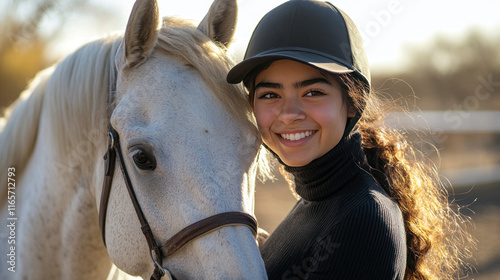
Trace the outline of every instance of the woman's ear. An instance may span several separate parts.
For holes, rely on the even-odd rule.
[[[348,118],[352,118],[356,115],[357,111],[357,110],[354,106],[350,105],[348,105],[348,109],[347,116]]]

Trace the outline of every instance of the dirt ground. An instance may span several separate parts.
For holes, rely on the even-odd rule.
[[[466,189],[455,190],[454,198],[457,203],[462,206],[471,205],[466,208],[462,209],[461,213],[472,218],[473,224],[470,228],[473,235],[477,240],[477,249],[474,253],[474,260],[470,260],[470,264],[474,267],[474,273],[465,279],[484,280],[500,280],[500,184],[491,184],[493,185],[476,186]],[[296,201],[287,186],[282,180],[275,182],[267,182],[264,184],[258,184],[256,192],[256,207],[255,211],[260,227],[271,233],[294,205]]]

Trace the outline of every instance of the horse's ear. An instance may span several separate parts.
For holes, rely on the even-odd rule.
[[[238,9],[236,0],[215,0],[211,6],[208,12],[204,18],[199,25],[198,28],[200,30],[210,38],[215,41],[219,42],[228,47],[233,37],[235,30],[237,18]]]
[[[116,60],[118,67],[131,66],[135,66],[146,60],[147,57],[151,54],[156,42],[159,24],[159,12],[158,5],[156,0],[137,0],[134,5],[131,14],[129,18],[124,37],[117,54]]]

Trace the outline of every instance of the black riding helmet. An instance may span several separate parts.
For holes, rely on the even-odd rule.
[[[360,33],[350,18],[342,11],[330,3],[312,0],[290,0],[273,9],[264,16],[256,27],[249,42],[243,61],[232,68],[227,75],[227,82],[235,84],[240,82],[254,69],[262,64],[281,59],[291,59],[336,74],[352,73],[354,78],[358,79],[368,87],[370,87],[370,72]],[[344,136],[348,135],[361,115],[361,112],[357,112],[356,116],[352,118],[346,128]]]

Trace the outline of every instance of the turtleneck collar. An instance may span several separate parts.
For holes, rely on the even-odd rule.
[[[330,196],[344,187],[351,180],[364,170],[370,170],[365,161],[365,155],[361,147],[361,136],[358,131],[348,138],[344,138],[331,150],[321,157],[302,167],[292,167],[285,165],[285,170],[294,175],[297,194],[307,201],[318,201]]]

